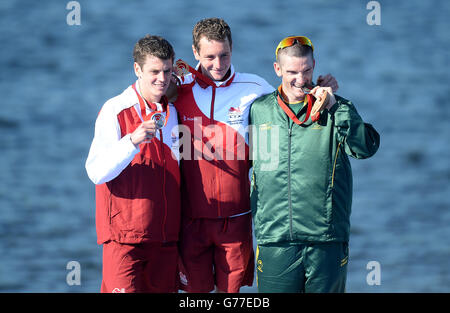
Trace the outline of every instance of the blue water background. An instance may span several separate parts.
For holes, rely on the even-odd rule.
[[[262,1],[86,1],[81,1],[81,25],[69,26],[66,22],[68,1],[0,1],[0,292],[98,292],[101,284],[101,247],[96,244],[94,186],[87,177],[84,164],[93,135],[95,119],[102,103],[124,90],[135,78],[132,67],[132,48],[137,39],[148,33],[162,35],[172,42],[178,56],[195,65],[191,49],[192,26],[201,18],[217,16],[226,19],[233,31],[233,63],[237,71],[258,74],[275,86],[280,83],[273,70],[274,49],[281,38],[293,34],[310,36],[315,46],[316,74],[332,73],[340,83],[339,94],[353,101],[363,119],[374,125],[381,135],[381,147],[375,156],[367,160],[352,160],[354,189],[347,292],[450,292],[450,286],[450,141],[449,65],[450,35],[450,1],[381,1],[381,25],[367,25],[367,1]],[[81,286],[69,286],[66,281],[67,263],[73,260],[81,264]],[[369,261],[378,261],[381,267],[381,284],[371,286],[365,281],[369,271],[366,267]],[[255,286],[241,291],[256,291]]]

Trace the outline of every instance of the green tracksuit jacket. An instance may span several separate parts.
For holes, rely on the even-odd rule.
[[[252,150],[253,167],[251,197],[255,235],[259,245],[286,242],[349,242],[350,218],[352,199],[352,173],[348,155],[360,159],[367,158],[375,154],[379,146],[379,134],[370,124],[364,123],[351,102],[336,95],[336,104],[329,110],[324,110],[319,121],[314,123],[310,119],[302,125],[294,124],[277,102],[277,91],[259,98],[251,105],[250,122],[252,126]],[[298,114],[299,120],[303,121],[306,110],[306,105]]]

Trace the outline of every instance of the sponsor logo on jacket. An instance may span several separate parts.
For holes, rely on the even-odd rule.
[[[242,124],[243,120],[243,114],[242,110],[238,107],[236,108],[231,106],[228,112],[228,124],[232,125],[241,124]]]

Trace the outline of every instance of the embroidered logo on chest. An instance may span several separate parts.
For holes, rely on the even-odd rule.
[[[242,124],[243,120],[243,114],[242,110],[238,107],[230,107],[230,108],[228,111],[228,123],[231,125]]]

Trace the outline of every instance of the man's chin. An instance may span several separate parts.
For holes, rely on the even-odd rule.
[[[153,92],[153,96],[156,98],[160,98],[164,96],[166,94],[167,88],[165,89],[162,91],[163,90],[158,90]]]
[[[219,81],[223,80],[224,76],[225,75],[218,74],[216,75],[211,75],[210,78],[213,78],[211,79],[215,81]]]
[[[217,72],[209,72],[209,78],[210,78],[215,81],[222,81],[225,77],[227,73],[227,71],[223,71],[219,72],[215,71]]]
[[[295,92],[293,93],[296,98],[303,98],[306,94],[302,91],[304,90],[295,90]]]

